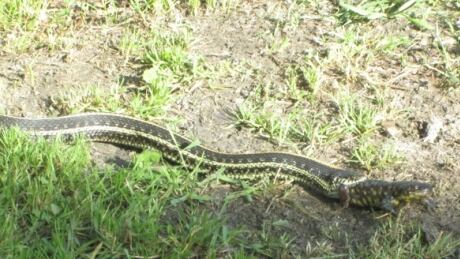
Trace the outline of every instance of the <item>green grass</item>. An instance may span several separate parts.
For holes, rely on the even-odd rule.
[[[441,56],[443,61],[439,67],[439,68],[434,67],[428,64],[427,67],[433,70],[437,73],[444,79],[441,83],[441,87],[446,89],[453,88],[460,88],[460,59],[456,58],[457,57],[451,55],[444,44],[440,39],[439,33],[436,33],[436,38],[437,48]],[[455,31],[452,24],[448,24],[452,34],[456,33]],[[460,43],[460,36],[458,36],[457,43]],[[460,35],[460,32],[457,32],[458,35]]]
[[[360,1],[356,4],[356,2],[343,0],[338,2],[341,9],[339,16],[344,23],[354,21],[360,21],[365,20],[365,21],[378,19],[389,18],[393,18],[398,15],[401,15],[408,12],[416,6],[418,1],[416,0],[393,1],[383,0],[378,0],[372,1],[368,0]]]
[[[165,111],[174,98],[172,92],[181,89],[187,90],[192,81],[209,78],[212,74],[204,64],[201,58],[188,52],[190,36],[187,30],[176,33],[167,33],[159,27],[155,30],[144,32],[128,29],[118,43],[118,50],[125,58],[126,62],[135,62],[142,65],[143,69],[142,75],[138,78],[140,82],[136,87],[128,87],[121,78],[118,85],[111,87],[110,92],[98,85],[83,86],[61,94],[53,100],[53,105],[59,112],[64,114],[88,111],[121,112],[134,115],[145,119],[164,115]]]
[[[343,136],[342,132],[336,125],[323,121],[320,115],[306,114],[299,108],[288,112],[287,115],[283,114],[275,114],[270,111],[270,108],[265,109],[255,107],[250,104],[246,104],[245,106],[241,106],[237,114],[237,125],[252,128],[255,132],[267,137],[281,144],[300,142],[309,144],[313,146],[315,145],[329,143]]]
[[[71,11],[68,5],[57,10],[50,7],[50,3],[42,0],[34,0],[30,1],[22,0],[13,0],[11,1],[3,1],[0,4],[0,34],[5,41],[2,49],[8,52],[15,53],[23,53],[35,48],[45,48],[52,50],[64,48],[65,44],[62,38],[65,30],[69,29],[72,25],[72,19],[69,19]]]
[[[361,139],[360,143],[355,147],[352,151],[350,162],[353,164],[357,165],[363,169],[370,171],[373,169],[384,169],[402,163],[403,159],[391,146],[377,145],[373,143],[367,139]]]
[[[321,87],[322,78],[321,75],[321,69],[316,63],[315,58],[307,58],[299,64],[288,66],[284,72],[284,81],[282,85],[274,84],[260,85],[255,88],[252,94],[239,108],[236,113],[236,125],[240,127],[247,127],[252,129],[256,132],[265,136],[277,143],[293,143],[300,142],[313,146],[320,144],[329,143],[343,137],[343,130],[339,128],[339,120],[335,118],[330,119],[330,110],[328,109],[318,112],[314,111],[317,105],[321,105],[321,98],[323,98],[324,91]]]
[[[243,189],[232,193],[224,200],[219,213],[208,209],[216,201],[206,193],[206,186],[215,179],[221,178],[218,173],[202,180],[198,179],[197,170],[186,172],[179,166],[163,165],[160,152],[146,151],[135,156],[130,167],[124,169],[111,167],[99,168],[92,165],[87,142],[80,137],[68,145],[59,140],[49,142],[42,139],[32,140],[15,129],[0,133],[0,219],[3,223],[0,232],[0,254],[1,258],[48,257],[132,257],[139,256],[162,257],[204,257],[209,258],[222,257],[239,258],[249,256],[287,256],[295,239],[287,233],[280,235],[279,230],[290,223],[281,220],[264,223],[260,233],[250,234],[243,224],[240,228],[229,227],[226,223],[226,207],[241,198],[249,198],[248,202],[254,202],[250,197],[256,194],[254,187],[243,184]],[[423,243],[422,233],[416,225],[409,228],[398,221],[389,220],[375,235],[368,246],[350,252],[349,256],[378,255],[385,257],[403,257],[407,255],[435,258],[449,255],[460,243],[448,235],[440,235],[430,246]],[[311,255],[336,255],[325,242],[305,249]]]
[[[459,0],[403,1],[353,1],[323,2],[318,0],[269,3],[260,10],[267,9],[264,17],[256,17],[274,26],[261,34],[263,56],[275,59],[279,70],[265,71],[257,59],[245,61],[233,57],[213,63],[192,51],[203,42],[194,35],[193,18],[219,14],[231,19],[240,12],[231,13],[243,2],[236,0],[183,0],[179,1],[155,0],[105,1],[94,3],[67,1],[60,7],[45,1],[12,0],[0,2],[0,51],[12,54],[44,52],[52,56],[58,51],[81,47],[70,42],[76,32],[109,32],[106,45],[124,60],[122,67],[135,69],[137,82],[125,82],[123,78],[114,78],[115,85],[100,85],[91,83],[51,96],[51,111],[63,114],[97,111],[119,112],[146,119],[160,119],[166,123],[177,120],[168,115],[170,106],[198,83],[214,93],[226,87],[220,83],[230,76],[235,83],[249,82],[251,90],[236,113],[236,126],[248,128],[277,144],[288,145],[299,153],[314,154],[314,150],[336,150],[337,144],[345,150],[336,151],[344,162],[362,170],[384,171],[404,161],[403,155],[396,152],[382,134],[381,121],[396,120],[401,108],[392,106],[398,99],[392,96],[391,87],[404,88],[407,81],[397,82],[417,71],[420,76],[429,70],[434,73],[436,87],[453,92],[460,86],[459,60],[453,49],[460,44],[460,31],[455,24],[460,4]],[[88,144],[81,138],[68,145],[61,142],[30,141],[18,131],[6,131],[0,137],[0,222],[4,222],[0,235],[0,257],[171,257],[226,257],[233,258],[262,257],[323,256],[361,258],[377,256],[383,258],[437,258],[449,256],[459,245],[459,241],[446,234],[439,235],[429,244],[425,242],[423,229],[417,224],[407,224],[399,219],[385,220],[369,242],[357,247],[334,225],[321,228],[325,240],[305,241],[306,247],[299,255],[295,233],[284,231],[289,224],[286,220],[263,221],[258,228],[249,230],[245,225],[234,227],[227,223],[228,207],[237,201],[254,202],[266,192],[277,192],[275,184],[250,184],[230,179],[219,171],[203,179],[194,172],[184,171],[181,167],[164,164],[159,153],[148,151],[135,155],[129,168],[96,168],[91,161]],[[222,181],[238,187],[219,202],[208,193],[209,186]],[[311,23],[318,23],[320,34],[313,33],[300,48],[294,33]],[[39,72],[31,63],[23,66],[26,83],[35,87],[41,86]],[[353,246],[348,250],[340,250],[335,246],[343,240]],[[119,32],[117,37],[111,37],[110,31]],[[310,10],[320,10],[313,16]],[[445,39],[455,39],[453,45]]]
[[[365,136],[371,133],[376,130],[377,118],[378,109],[363,101],[355,95],[345,90],[338,93],[334,99],[339,109],[339,119],[341,126],[345,131],[358,136]]]
[[[226,179],[218,173],[199,181],[196,171],[186,172],[179,166],[163,165],[160,152],[146,151],[135,156],[129,168],[122,169],[112,167],[98,168],[92,165],[87,141],[80,137],[68,145],[59,140],[49,142],[43,139],[33,140],[15,129],[0,132],[0,219],[3,224],[0,234],[0,257],[5,258],[21,258],[33,256],[37,258],[56,257],[130,257],[141,256],[182,258],[187,257],[215,258],[219,257],[276,256],[287,255],[294,239],[286,233],[279,236],[279,231],[287,222],[265,222],[260,233],[250,234],[243,227],[229,227],[226,222],[227,206],[240,199],[246,199],[251,202],[258,189],[244,184],[241,190],[229,194],[222,202],[220,212],[208,210],[216,201],[205,192],[208,185],[216,179]]]
[[[442,233],[428,245],[423,231],[421,226],[416,224],[408,224],[399,217],[393,220],[390,220],[384,223],[371,239],[368,246],[362,247],[356,255],[357,258],[367,258],[371,257],[376,258],[446,258],[455,257],[454,253],[460,246],[460,240],[454,239],[451,235]]]
[[[196,173],[190,172],[186,173],[178,167],[166,167],[159,164],[160,156],[157,152],[145,152],[136,156],[130,169],[97,169],[91,165],[87,143],[80,138],[71,145],[63,145],[61,141],[51,142],[40,140],[32,142],[17,131],[6,131],[0,137],[1,150],[0,159],[1,182],[0,187],[0,218],[3,223],[0,241],[0,255],[4,258],[8,256],[15,257],[77,257],[81,256],[120,257],[141,255],[182,257],[199,256],[212,257],[223,254],[231,255],[233,252],[226,252],[227,247],[235,246],[234,254],[242,253],[237,243],[244,233],[239,230],[226,227],[224,219],[205,209],[199,209],[200,202],[194,202],[202,197],[197,191]],[[173,202],[179,197],[188,197],[178,202]]]
[[[151,1],[139,0],[128,1],[128,7],[132,12],[116,12],[117,9],[125,7],[123,3],[111,0],[100,3],[91,3],[72,1],[66,1],[56,9],[54,3],[41,0],[13,0],[11,1],[1,1],[0,6],[0,34],[6,43],[0,48],[8,52],[20,54],[38,48],[46,48],[52,51],[58,49],[67,49],[67,38],[73,37],[72,33],[88,25],[87,21],[94,19],[99,21],[103,26],[112,27],[124,22],[128,19],[133,19],[137,22],[147,27],[164,23],[161,18],[173,16],[179,12],[185,11],[190,14],[197,14],[202,10],[210,10],[228,12],[240,4],[238,0],[215,1],[209,0],[204,2],[193,0],[174,1],[166,0],[155,0]],[[128,39],[124,38],[124,44],[130,45]],[[152,20],[152,14],[157,16]],[[101,12],[105,15],[100,16]]]
[[[354,165],[368,171],[375,169],[388,169],[401,163],[404,159],[398,154],[386,142],[372,142],[371,138],[379,136],[378,111],[382,108],[377,99],[376,106],[370,102],[365,102],[347,91],[337,93],[333,99],[337,107],[337,113],[306,111],[305,106],[294,106],[283,112],[274,113],[273,108],[279,100],[275,97],[256,97],[256,101],[251,101],[240,107],[236,115],[237,119],[237,126],[250,128],[254,131],[280,144],[294,144],[298,143],[307,144],[311,148],[330,145],[337,141],[353,142],[354,146],[350,153],[349,162]],[[297,89],[288,85],[290,99],[308,100],[308,92],[302,91],[306,94],[299,94]],[[273,105],[267,106],[267,103],[274,103]]]
[[[23,29],[29,31],[34,30],[38,26],[40,15],[40,11],[46,10],[47,7],[42,0],[34,0],[30,1],[18,0],[14,0],[10,1],[3,1],[0,4],[0,30],[9,30],[15,28]]]

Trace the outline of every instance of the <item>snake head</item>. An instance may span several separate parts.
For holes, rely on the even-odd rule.
[[[408,203],[426,201],[428,197],[432,192],[433,187],[430,184],[416,181],[404,181],[390,182],[382,180],[367,180],[349,185],[343,185],[339,187],[339,194],[342,205],[346,207],[350,204],[355,205],[373,207],[383,209],[395,213],[396,209]]]

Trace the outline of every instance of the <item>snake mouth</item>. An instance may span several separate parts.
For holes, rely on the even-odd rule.
[[[399,195],[394,197],[396,198],[402,202],[408,203],[414,201],[422,201],[432,194],[433,190],[433,186],[429,184],[425,183],[417,182],[409,182],[406,184],[403,182],[397,184],[403,184],[400,189],[399,191],[395,193],[399,193]],[[404,186],[405,185],[410,185],[408,186]]]
[[[391,184],[389,189],[385,195],[386,198],[381,201],[380,207],[390,212],[395,213],[401,208],[406,205],[410,203],[417,203],[427,205],[427,201],[432,193],[433,186],[429,184],[415,181],[404,181],[400,182],[395,182]]]

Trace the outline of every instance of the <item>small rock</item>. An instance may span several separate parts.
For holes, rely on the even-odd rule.
[[[455,38],[451,37],[447,37],[440,39],[440,44],[445,47],[450,48],[454,47],[457,43],[457,40]]]
[[[434,143],[434,142],[438,136],[440,131],[443,127],[443,122],[440,118],[433,116],[432,116],[428,122],[426,124],[424,132],[424,136],[423,141],[426,142],[430,143]]]
[[[38,17],[38,21],[40,24],[44,24],[48,23],[49,19],[49,18],[45,10],[41,10],[39,13]]]
[[[397,127],[394,121],[382,121],[381,123],[382,129],[383,127],[384,132],[386,135],[394,138],[400,135],[400,131]]]
[[[242,106],[244,104],[245,100],[244,98],[235,98],[234,100],[234,104],[239,107],[240,106]]]

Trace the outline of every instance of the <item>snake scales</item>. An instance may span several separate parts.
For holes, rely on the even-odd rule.
[[[112,143],[140,149],[152,148],[161,151],[164,157],[174,162],[181,163],[190,168],[199,167],[210,171],[224,168],[227,175],[234,178],[255,179],[267,176],[276,176],[277,178],[288,179],[317,192],[324,196],[339,200],[344,207],[354,205],[379,208],[394,212],[400,205],[410,202],[425,200],[432,190],[432,186],[426,183],[414,181],[402,181],[392,182],[381,180],[368,179],[363,175],[352,171],[335,168],[302,156],[284,153],[227,154],[214,151],[200,145],[192,145],[191,141],[158,125],[126,116],[114,114],[98,113],[83,113],[85,114],[74,115],[55,118],[31,119],[0,115],[0,128],[9,128],[16,127],[34,136],[71,138],[82,134],[94,141]]]

